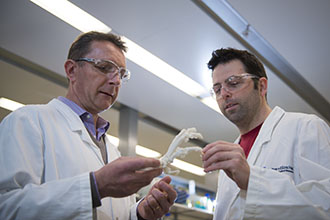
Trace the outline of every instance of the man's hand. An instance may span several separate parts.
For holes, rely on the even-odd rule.
[[[202,157],[204,169],[205,172],[208,172],[221,169],[234,181],[235,181],[239,188],[247,190],[250,172],[250,168],[248,164],[243,150],[240,145],[227,142],[223,141],[217,141],[207,145],[202,151],[203,155]]]
[[[165,176],[167,177],[162,178],[159,182],[155,183],[145,198],[139,203],[137,211],[142,218],[150,220],[159,218],[163,216],[165,214],[169,212],[169,208],[173,205],[175,198],[176,200],[177,194],[176,192],[173,188],[169,183],[171,182],[171,178],[169,176]]]
[[[98,188],[101,198],[108,197],[108,196],[115,197],[125,197],[137,192],[141,188],[149,184],[154,178],[158,176],[162,173],[162,169],[158,168],[160,164],[159,160],[150,158],[132,157],[121,157],[106,165],[94,173]],[[147,171],[141,171],[142,168],[153,167],[156,169],[151,169]]]

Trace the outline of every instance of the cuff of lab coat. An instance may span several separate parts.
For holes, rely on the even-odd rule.
[[[91,189],[92,203],[92,207],[94,208],[98,207],[102,205],[101,200],[101,199],[98,188],[95,177],[94,172],[90,172],[90,183]]]
[[[248,217],[246,216],[252,217],[257,216],[257,205],[260,198],[262,186],[260,184],[260,177],[262,177],[263,173],[263,168],[258,167],[254,166],[250,166],[250,174],[248,186],[247,193],[245,208],[245,216],[243,217]]]

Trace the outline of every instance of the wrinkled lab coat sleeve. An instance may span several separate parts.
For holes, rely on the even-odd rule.
[[[8,117],[2,121],[1,126],[0,140],[1,154],[0,169],[1,173],[0,180],[0,219],[50,219],[50,215],[55,219],[92,219],[92,206],[89,177],[89,172],[69,178],[42,183],[45,176],[43,164],[44,164],[44,158],[43,135],[38,123],[37,115],[26,114],[25,109],[15,112],[15,117]]]
[[[33,220],[37,219],[86,220],[95,219],[102,220],[114,218],[123,219],[136,219],[136,210],[135,195],[122,198],[102,198],[102,205],[96,209],[92,209],[92,201],[89,176],[89,172],[98,170],[104,165],[101,154],[98,148],[93,142],[79,117],[67,105],[56,99],[46,105],[30,106],[23,107],[8,115],[0,124],[0,220],[15,219]],[[106,144],[108,152],[108,161],[110,162],[120,157],[120,151],[110,143],[106,137]]]

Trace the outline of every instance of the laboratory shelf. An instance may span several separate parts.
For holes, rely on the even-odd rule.
[[[187,206],[182,204],[174,203],[174,204],[170,209],[170,215],[165,217],[164,216],[164,220],[191,220],[195,219],[204,220],[212,220],[213,217],[213,213],[203,209],[192,207],[191,208]]]

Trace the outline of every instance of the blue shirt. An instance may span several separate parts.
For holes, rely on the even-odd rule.
[[[80,117],[86,128],[95,138],[96,140],[100,141],[102,136],[104,135],[109,128],[110,127],[110,123],[101,117],[98,117],[96,125],[97,133],[97,137],[92,114],[88,112],[79,106],[74,102],[64,97],[60,96],[59,95],[58,99],[67,105]]]

